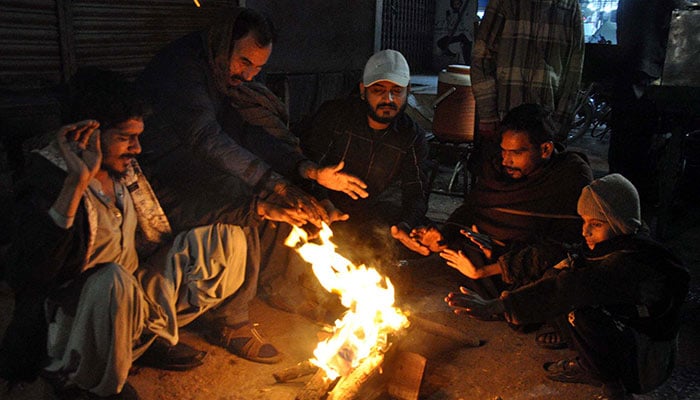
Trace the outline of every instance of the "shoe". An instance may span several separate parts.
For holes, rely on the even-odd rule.
[[[281,361],[283,355],[272,344],[265,340],[251,323],[246,323],[242,325],[234,327],[224,325],[211,329],[207,335],[207,338],[211,343],[226,349],[231,353],[242,358],[255,362],[271,364]]]
[[[599,387],[602,386],[602,382],[595,377],[582,366],[578,357],[571,359],[565,359],[553,362],[548,362],[543,365],[548,379],[561,382],[572,383],[581,383]]]
[[[137,365],[172,371],[187,371],[203,365],[203,359],[207,353],[196,349],[184,343],[180,342],[173,346],[163,339],[158,338],[148,349],[144,354],[135,361]]]
[[[56,395],[59,400],[140,400],[138,393],[134,387],[129,382],[125,382],[120,393],[108,396],[99,396],[87,390],[78,387],[76,384],[69,380],[67,374],[60,371],[50,371],[42,370],[39,375],[51,385]]]
[[[568,347],[567,341],[563,339],[562,335],[558,329],[548,324],[545,324],[538,330],[535,336],[535,343],[540,347],[548,349],[564,349]]]

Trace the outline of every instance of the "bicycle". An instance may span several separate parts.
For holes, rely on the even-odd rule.
[[[609,124],[611,108],[602,90],[603,88],[601,84],[594,82],[589,85],[587,89],[578,91],[576,105],[574,109],[574,117],[566,141],[567,144],[575,141],[582,137],[590,129],[592,137],[602,140],[610,130]]]

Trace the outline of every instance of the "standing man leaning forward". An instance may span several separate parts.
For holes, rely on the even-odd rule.
[[[359,87],[360,95],[324,103],[316,114],[300,134],[303,151],[313,160],[322,166],[345,165],[344,171],[361,178],[367,185],[368,198],[352,200],[342,193],[325,191],[317,192],[333,221],[339,221],[333,225],[337,243],[343,244],[361,258],[367,257],[367,251],[379,255],[387,252],[393,243],[390,234],[397,235],[398,230],[407,233],[414,227],[423,223],[427,209],[427,175],[425,169],[428,149],[424,131],[405,112],[410,85],[410,72],[408,64],[402,54],[394,50],[383,50],[376,53],[367,61]],[[391,184],[400,182],[401,197],[399,205],[382,198]],[[363,255],[359,248],[366,250]]]
[[[343,191],[354,197],[366,195],[362,181],[340,172],[342,164],[320,169],[300,152],[295,139],[286,128],[284,108],[276,97],[262,85],[251,81],[259,73],[270,56],[276,35],[272,21],[252,9],[234,8],[206,30],[187,35],[166,46],[153,58],[139,78],[153,105],[154,113],[147,121],[142,162],[167,213],[176,228],[187,228],[203,223],[226,222],[226,215],[216,211],[244,192],[275,193],[288,203],[298,207],[317,225],[328,217],[316,200],[292,185],[290,181],[311,179],[331,189]]]
[[[539,277],[561,259],[566,253],[564,244],[578,242],[581,222],[575,211],[579,193],[592,179],[592,171],[585,157],[581,154],[557,149],[553,141],[553,127],[547,111],[535,104],[523,104],[510,111],[501,124],[500,155],[490,160],[484,174],[459,208],[453,212],[441,230],[434,227],[414,228],[410,239],[419,245],[422,253],[439,252],[449,265],[463,273],[469,279],[463,284],[486,298],[496,298],[506,288],[518,287]],[[547,342],[560,340],[548,335],[537,339]]]
[[[272,345],[263,342],[248,319],[248,303],[251,299],[247,272],[255,261],[257,239],[248,228],[226,224],[201,226],[172,237],[170,225],[134,158],[141,152],[140,137],[143,130],[144,105],[136,91],[113,73],[97,73],[82,86],[88,91],[79,93],[73,117],[93,116],[97,118],[63,126],[51,144],[31,156],[26,173],[16,189],[19,224],[7,261],[8,280],[15,291],[15,309],[0,350],[0,375],[11,381],[34,379],[40,370],[61,396],[78,396],[80,391],[89,391],[92,395],[110,396],[121,392],[121,398],[139,398],[126,380],[133,360],[140,358],[144,365],[173,370],[185,370],[201,365],[204,353],[179,342],[178,329],[226,299],[235,306],[237,326],[229,327],[233,337],[227,350],[254,361],[275,362],[281,357]],[[264,217],[300,224],[304,222],[296,210],[286,210],[258,198],[251,198],[235,212],[240,225],[255,225]]]

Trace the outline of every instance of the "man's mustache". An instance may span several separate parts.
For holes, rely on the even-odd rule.
[[[386,107],[390,108],[394,110],[398,110],[398,108],[395,104],[391,103],[383,103],[376,106],[377,109],[381,108]]]
[[[247,82],[247,81],[244,77],[240,75],[235,74],[230,76],[230,80],[233,81],[237,80],[243,82]]]

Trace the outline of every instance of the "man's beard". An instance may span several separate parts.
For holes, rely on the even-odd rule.
[[[126,169],[123,171],[118,171],[114,169],[107,165],[103,164],[102,167],[108,174],[111,178],[118,181],[126,177],[128,169]],[[128,155],[123,155],[118,158],[122,159],[131,159],[131,160],[135,159],[135,155],[127,154]]]
[[[105,167],[105,171],[106,170],[108,174],[113,180],[118,181],[126,177],[127,173],[127,171],[126,170],[122,172],[117,171],[108,167]]]
[[[404,103],[398,111],[396,115],[392,117],[385,117],[378,115],[374,108],[368,103],[370,102],[365,101],[366,105],[367,103],[368,114],[370,118],[377,122],[385,124],[389,124],[405,110],[407,103]],[[397,109],[396,105],[392,103],[382,103],[377,105],[377,109],[384,106],[390,107],[395,110]]]
[[[508,173],[505,167],[501,166],[501,174],[504,181],[511,182],[518,182],[523,180],[526,179],[526,176],[522,174],[522,171],[516,168],[513,168],[510,170],[515,171],[519,171],[520,173],[520,177],[518,178],[513,177],[512,175]]]
[[[245,78],[244,77],[240,75],[234,74],[229,77],[229,85],[233,87],[237,86],[243,83],[247,82]],[[235,84],[233,83],[236,82]]]

